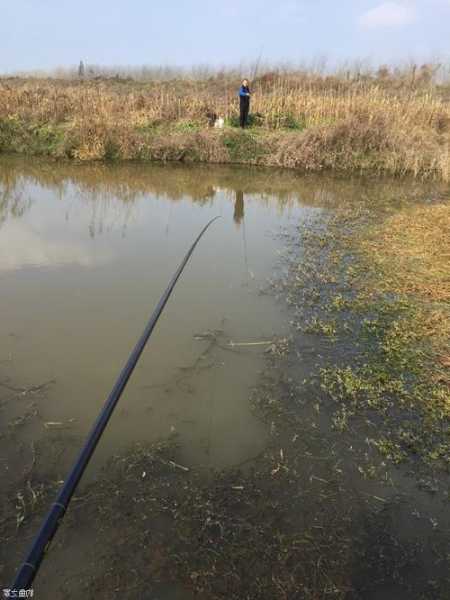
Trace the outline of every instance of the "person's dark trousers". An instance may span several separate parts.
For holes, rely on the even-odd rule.
[[[250,105],[250,100],[248,96],[247,97],[243,96],[245,97],[240,97],[240,126],[243,128],[247,126],[248,122],[249,111]]]

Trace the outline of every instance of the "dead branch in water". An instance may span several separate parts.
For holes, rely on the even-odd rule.
[[[25,396],[29,394],[36,394],[45,390],[49,386],[55,383],[57,379],[52,379],[50,380],[38,385],[27,387],[17,387],[13,386],[6,381],[0,381],[0,387],[1,387],[21,396]]]

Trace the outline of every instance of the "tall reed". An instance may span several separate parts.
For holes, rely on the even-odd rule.
[[[339,144],[349,150],[349,145],[354,144],[354,155],[371,155],[384,152],[378,167],[394,173],[410,172],[416,175],[434,173],[445,180],[449,180],[450,108],[446,88],[434,85],[429,79],[420,83],[386,76],[351,78],[310,74],[268,72],[252,83],[253,93],[251,111],[259,133],[269,135],[277,150],[264,162],[284,164],[282,157],[302,150],[296,160],[286,159],[290,166],[300,167],[305,148],[320,157],[320,149],[332,154]],[[141,152],[145,133],[169,130],[174,135],[202,130],[215,115],[222,115],[235,122],[238,110],[237,89],[239,82],[226,76],[218,76],[197,80],[187,78],[145,82],[115,79],[67,80],[6,78],[0,79],[0,128],[7,129],[9,138],[17,136],[16,129],[47,127],[55,135],[64,136],[81,146],[72,154],[78,158],[99,158],[107,156],[113,140],[121,139],[120,157],[130,158]],[[285,134],[283,138],[273,137],[287,130],[306,134],[294,140]],[[226,160],[222,152],[217,152],[217,160]],[[309,161],[310,168],[314,168],[314,161]],[[322,166],[332,166],[325,161]],[[2,146],[8,148],[8,140]]]

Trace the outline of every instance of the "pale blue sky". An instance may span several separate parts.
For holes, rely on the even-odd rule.
[[[375,62],[409,60],[428,60],[437,56],[450,59],[450,0],[233,0],[101,0],[0,0],[0,72],[76,65],[81,58],[88,63],[107,65],[237,65],[241,60],[252,61],[262,52],[263,60],[296,62],[326,57],[330,62],[370,58]]]

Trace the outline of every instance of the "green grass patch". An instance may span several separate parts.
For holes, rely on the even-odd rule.
[[[173,130],[176,132],[187,133],[200,131],[202,128],[201,124],[195,121],[189,120],[178,121],[173,127]]]
[[[225,131],[222,136],[222,144],[226,147],[231,161],[238,162],[252,162],[265,155],[267,151],[262,141],[253,133],[246,131],[239,132],[229,131]]]

